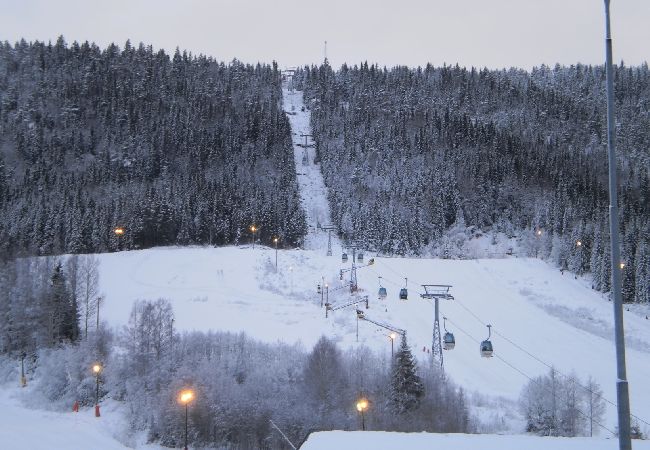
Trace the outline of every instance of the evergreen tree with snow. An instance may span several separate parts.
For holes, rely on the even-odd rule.
[[[417,373],[416,366],[416,361],[412,354],[407,342],[406,336],[403,334],[400,347],[396,354],[393,363],[390,383],[389,402],[391,410],[398,415],[409,413],[419,408],[421,399],[425,393],[423,384]]]

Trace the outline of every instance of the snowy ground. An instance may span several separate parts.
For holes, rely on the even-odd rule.
[[[296,166],[297,179],[300,189],[301,203],[306,214],[307,222],[309,227],[308,234],[305,239],[305,249],[327,249],[327,233],[317,228],[318,224],[322,226],[331,225],[331,218],[327,196],[327,190],[325,186],[319,164],[314,164],[315,153],[312,137],[307,137],[307,147],[305,148],[305,138],[301,136],[311,134],[310,121],[310,111],[303,105],[303,92],[290,89],[286,84],[283,88],[283,106],[291,125],[294,148],[294,158]],[[339,247],[339,243],[336,233],[332,233],[333,246]]]
[[[528,378],[549,372],[548,364],[567,374],[574,370],[583,379],[590,375],[601,384],[607,399],[615,400],[615,360],[612,336],[612,305],[602,295],[591,290],[586,283],[535,259],[516,258],[492,260],[444,260],[375,257],[375,265],[357,270],[362,295],[369,295],[370,307],[367,317],[407,330],[410,344],[425,365],[429,355],[422,348],[431,348],[433,305],[418,296],[421,283],[450,284],[456,300],[441,302],[441,314],[449,318],[447,327],[455,333],[457,344],[454,350],[444,352],[446,372],[461,386],[493,398],[516,399]],[[114,326],[126,325],[133,300],[167,298],[173,303],[178,329],[245,331],[253,337],[266,341],[302,342],[308,348],[323,334],[334,337],[343,348],[363,344],[389,355],[390,342],[385,331],[367,322],[359,322],[359,343],[356,342],[356,315],[352,308],[332,312],[327,320],[315,287],[323,275],[330,286],[330,302],[340,304],[350,298],[347,289],[333,290],[342,285],[338,271],[345,267],[338,256],[326,257],[323,251],[295,250],[279,251],[279,272],[275,272],[273,248],[162,248],[100,255],[101,289],[106,298],[101,316]],[[626,312],[628,374],[633,412],[648,421],[650,417],[650,391],[644,387],[650,376],[650,321],[639,315]],[[487,338],[487,329],[482,322],[493,324],[492,340],[497,358],[486,359],[479,356],[478,341]],[[379,274],[388,290],[388,299],[379,302],[376,295]],[[397,297],[404,275],[408,277],[409,299],[401,302]],[[608,404],[606,424],[612,430],[615,425],[615,409]]]
[[[71,412],[65,413],[30,409],[24,406],[24,400],[30,388],[22,389],[13,385],[0,387],[0,448],[16,450],[87,450],[124,450],[128,448],[136,448],[144,450],[162,450],[160,446],[145,445],[142,440],[123,437],[126,426],[122,419],[123,415],[115,403],[104,402],[101,418],[95,418],[93,409],[83,409],[76,413]]]
[[[384,450],[406,449],[417,450],[423,449],[488,450],[518,449],[535,450],[609,450],[618,448],[618,441],[611,439],[569,438],[546,438],[525,436],[446,434],[373,432],[355,432],[333,431],[313,433],[301,447],[301,450],[361,449]],[[650,441],[635,441],[634,446],[636,450],[650,449]]]
[[[433,304],[420,298],[421,284],[451,284],[455,300],[441,302],[441,315],[448,317],[447,328],[455,333],[457,345],[453,351],[444,352],[445,369],[452,379],[470,392],[475,414],[493,429],[512,430],[518,425],[514,405],[524,384],[532,377],[547,373],[550,364],[563,373],[576,372],[583,380],[590,375],[600,384],[607,399],[615,400],[615,364],[612,324],[612,305],[604,296],[591,290],[585,281],[560,272],[540,260],[522,258],[450,260],[375,257],[375,265],[358,269],[360,295],[368,295],[371,304],[367,317],[406,330],[411,345],[422,364],[428,364],[433,322]],[[329,285],[329,302],[339,305],[351,299],[338,272],[350,266],[340,264],[340,242],[333,237],[333,256],[326,257],[327,234],[315,226],[331,224],[326,192],[319,167],[313,163],[314,148],[307,149],[307,164],[303,166],[303,134],[309,134],[309,110],[303,111],[302,92],[290,92],[284,87],[284,107],[291,122],[301,199],[310,226],[303,250],[280,250],[276,272],[274,250],[265,247],[185,248],[160,248],[100,255],[100,287],[104,297],[100,317],[117,329],[127,324],[132,304],[139,299],[169,298],[175,310],[175,325],[179,331],[204,330],[243,331],[262,341],[302,342],[308,349],[324,334],[337,340],[343,348],[365,345],[390,355],[390,341],[385,330],[361,320],[356,340],[357,319],[353,308],[332,312],[327,320],[315,287],[323,281]],[[119,405],[106,404],[108,414],[96,420],[89,409],[76,414],[46,412],[27,409],[20,404],[21,389],[0,387],[0,407],[3,422],[0,428],[0,443],[12,442],[11,448],[26,449],[121,449],[125,446],[154,449],[135,442],[122,442],[114,438],[121,428]],[[617,448],[615,440],[541,439],[524,436],[483,436],[335,432],[313,434],[304,449],[339,448],[443,448],[520,449],[584,449]],[[646,387],[650,374],[650,322],[641,311],[625,312],[628,372],[632,412],[650,423],[650,391]],[[492,324],[495,358],[480,358],[477,343],[487,337],[486,323]],[[608,404],[605,425],[614,431],[616,422],[615,408]],[[409,300],[400,302],[397,294],[408,276]],[[388,291],[388,298],[380,302],[377,297],[379,275]],[[478,250],[485,255],[485,246],[477,241]],[[601,437],[612,436],[603,429]]]

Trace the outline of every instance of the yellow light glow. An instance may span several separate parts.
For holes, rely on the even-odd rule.
[[[123,235],[125,233],[125,229],[121,227],[117,227],[114,229],[114,233],[119,236]]]
[[[582,244],[582,243],[579,239],[576,243],[576,244],[579,248]]]
[[[179,402],[183,404],[187,404],[193,400],[194,398],[194,393],[192,390],[188,389],[180,392],[179,397]]]
[[[274,243],[277,243],[278,242],[278,238],[276,236],[273,240]]]
[[[536,236],[541,236],[542,232],[541,230],[537,230],[536,234],[538,235]]]
[[[394,340],[396,337],[396,332],[395,334],[394,332],[389,335],[389,337],[392,339],[390,340]]]
[[[93,372],[93,373],[98,374],[101,370],[102,368],[100,364],[94,364],[92,368]]]
[[[623,263],[622,261],[620,264],[620,269],[624,269],[625,265],[624,261]]]
[[[254,233],[256,230],[257,229],[256,226],[252,225],[250,228],[250,230]]]
[[[359,412],[364,412],[368,407],[368,403],[367,399],[363,398],[356,403],[356,407]]]

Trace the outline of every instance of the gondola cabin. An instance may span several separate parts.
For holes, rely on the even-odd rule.
[[[384,300],[387,296],[387,291],[385,287],[380,287],[378,293],[379,300],[380,299]]]
[[[484,357],[488,358],[493,356],[493,348],[492,344],[490,340],[485,340],[481,342],[480,347],[480,352],[482,357]]]
[[[402,300],[407,300],[408,298],[408,292],[406,288],[401,288],[399,294],[399,299]]]
[[[455,338],[452,332],[446,332],[443,338],[443,349],[446,350],[451,350],[455,348]]]
[[[357,258],[358,262],[362,263],[364,260],[364,254],[365,253],[361,252],[359,253]]]
[[[342,263],[346,263],[348,261],[348,257],[347,253],[343,252],[345,253],[342,253]]]
[[[365,317],[364,312],[361,310],[357,309],[356,311],[357,315],[357,318],[360,319],[364,319]]]

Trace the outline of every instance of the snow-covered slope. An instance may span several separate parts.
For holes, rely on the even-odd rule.
[[[101,450],[124,450],[130,448],[153,450],[160,450],[159,446],[147,445],[141,442],[122,442],[115,437],[123,435],[127,425],[121,422],[122,414],[115,409],[116,405],[104,402],[104,414],[99,418],[94,417],[94,409],[83,409],[77,413],[64,413],[30,409],[24,406],[21,398],[27,394],[27,389],[11,386],[3,386],[0,390],[0,448],[16,450]]]
[[[303,92],[290,89],[286,83],[283,87],[283,107],[291,124],[297,179],[300,189],[301,204],[305,212],[308,225],[308,233],[305,239],[304,247],[310,250],[327,248],[327,232],[318,229],[318,223],[322,226],[331,225],[331,218],[329,206],[327,199],[327,192],[320,169],[320,165],[314,163],[315,152],[312,138],[308,135],[306,140],[303,136],[311,134],[310,123],[310,111],[303,105]],[[338,246],[339,242],[336,233],[332,233],[332,246]]]
[[[457,344],[454,350],[445,352],[445,371],[457,382],[468,389],[490,395],[516,399],[527,378],[547,373],[546,363],[567,374],[574,370],[583,379],[590,375],[601,385],[607,398],[615,401],[615,361],[612,337],[612,305],[606,298],[590,289],[585,283],[559,271],[539,260],[519,258],[492,260],[442,260],[375,257],[375,265],[358,269],[360,295],[369,295],[370,307],[367,317],[407,330],[410,343],[424,365],[429,357],[422,349],[431,347],[433,305],[419,297],[420,284],[450,284],[456,300],[441,302],[441,315],[448,317],[447,328],[455,332]],[[359,322],[359,343],[356,342],[356,315],[353,308],[334,311],[327,320],[315,287],[323,275],[330,286],[330,302],[340,304],[350,297],[339,278],[339,269],[349,267],[341,264],[338,256],[326,257],[323,251],[279,250],[279,269],[275,273],[273,248],[221,248],[162,248],[100,255],[101,289],[106,295],[102,315],[111,325],[119,326],[127,323],[131,305],[137,299],[169,298],[174,306],[177,326],[181,329],[245,331],[256,338],[268,341],[302,342],[309,347],[323,334],[335,338],[345,347],[362,344],[383,352],[390,353],[390,342],[385,331],[367,322]],[[650,320],[626,312],[628,374],[633,412],[648,421],[650,414],[650,391],[644,386],[650,376]],[[478,342],[487,337],[487,329],[482,322],[493,324],[492,340],[497,357],[489,359],[479,357]],[[383,301],[376,300],[379,274],[388,290],[388,298]],[[402,285],[404,277],[408,277],[409,297],[408,301],[398,301],[398,290]],[[615,425],[615,409],[608,404],[607,424],[612,430]]]

